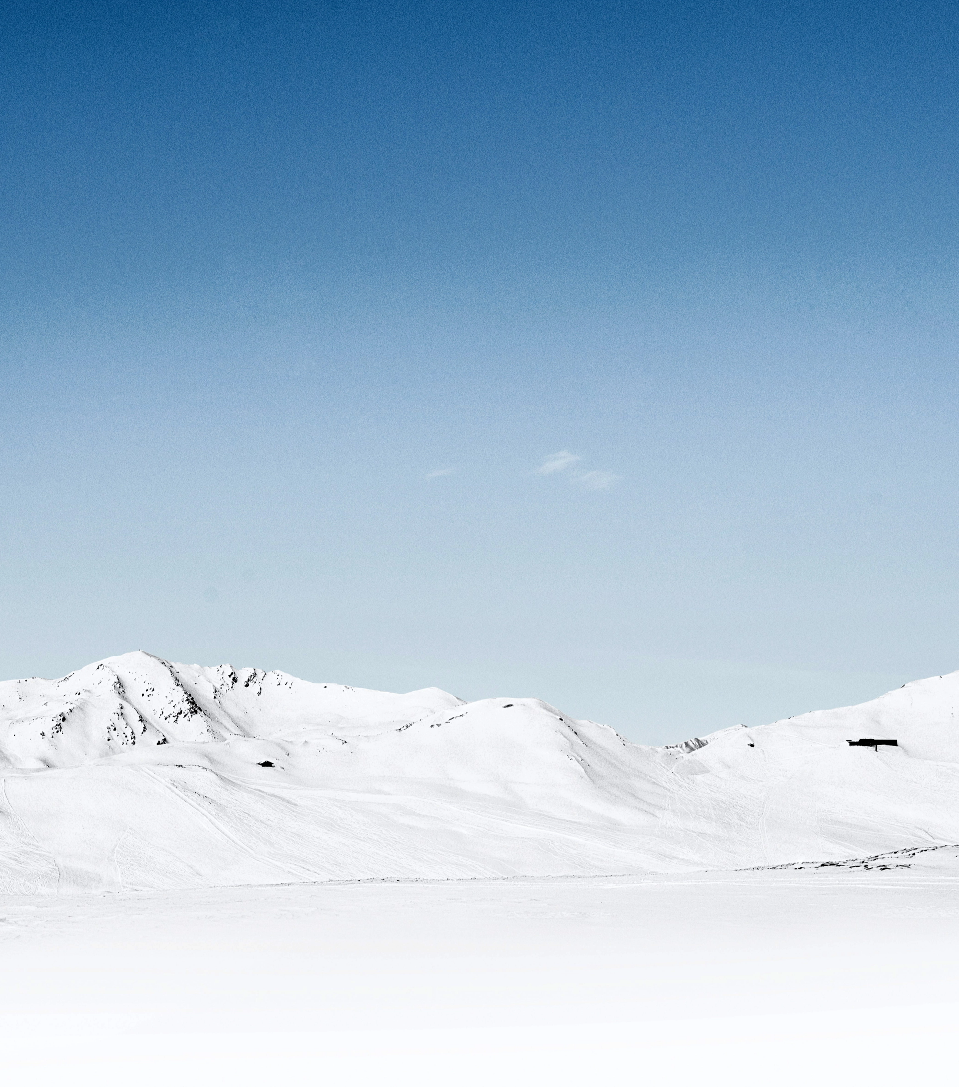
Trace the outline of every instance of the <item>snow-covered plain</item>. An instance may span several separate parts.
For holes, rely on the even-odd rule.
[[[920,681],[858,707],[814,713],[758,728],[735,728],[665,749],[630,744],[608,727],[574,719],[535,698],[493,698],[467,704],[435,688],[399,695],[300,681],[282,673],[176,665],[142,652],[111,658],[54,681],[32,679],[0,683],[0,894],[152,890],[341,880],[586,875],[730,869],[857,857],[902,849],[959,842],[959,673]],[[895,738],[900,746],[875,750],[846,744],[859,737]]]
[[[477,1084],[886,1084],[951,1082],[959,1001],[959,866],[955,847],[875,863],[751,872],[604,877],[350,883],[0,898],[0,1065],[5,1082],[21,1084]]]

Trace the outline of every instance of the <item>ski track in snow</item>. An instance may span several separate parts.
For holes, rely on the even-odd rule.
[[[217,819],[188,796],[171,782],[163,780],[157,773],[145,767],[139,767],[138,771],[156,782],[189,808],[205,823],[210,826],[225,839],[258,862],[278,869],[294,879],[308,880],[311,874],[305,869],[294,871],[272,859],[258,854],[249,846],[232,833]]]

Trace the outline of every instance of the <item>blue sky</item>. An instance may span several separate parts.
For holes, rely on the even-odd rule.
[[[862,700],[908,680],[959,668],[959,499],[956,486],[959,16],[954,5],[925,3],[284,3],[24,4],[4,11],[0,48],[0,215],[0,675],[61,674],[98,657],[141,647],[177,660],[275,667],[306,677],[395,690],[436,684],[466,697],[530,693],[650,742]]]

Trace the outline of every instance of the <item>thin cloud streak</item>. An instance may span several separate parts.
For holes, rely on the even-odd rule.
[[[608,490],[618,481],[620,477],[613,473],[601,471],[591,471],[580,474],[577,478],[578,482],[585,488],[591,490]]]
[[[536,471],[540,474],[547,475],[562,471],[579,462],[581,458],[577,455],[571,453],[567,451],[560,451],[546,457],[541,465]]]
[[[433,470],[427,473],[425,477],[427,479],[431,479],[453,475],[457,469],[453,468],[443,468]]]

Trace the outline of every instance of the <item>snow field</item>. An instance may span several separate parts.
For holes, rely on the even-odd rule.
[[[726,874],[574,879],[301,885],[119,895],[13,896],[0,900],[0,957],[5,965],[0,1010],[5,1079],[20,1083],[169,1083],[504,1084],[610,1082],[753,1084],[949,1082],[953,1058],[959,958],[959,866],[954,849],[912,856],[909,867],[847,867]]]

